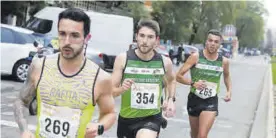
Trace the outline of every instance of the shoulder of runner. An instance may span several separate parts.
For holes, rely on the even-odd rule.
[[[162,55],[162,59],[164,64],[165,71],[167,72],[170,67],[171,69],[172,65],[173,65],[171,60],[170,59],[170,58],[163,56]]]
[[[124,68],[126,63],[127,58],[127,54],[125,51],[124,53],[120,53],[116,58],[115,61],[114,65],[115,64],[114,66],[119,65],[121,68],[122,70]]]
[[[43,63],[44,58],[33,58],[32,62],[30,66],[29,72],[27,73],[31,73],[30,76],[36,84],[37,84],[41,74]]]
[[[96,100],[97,100],[99,96],[104,94],[111,93],[111,89],[112,85],[111,76],[110,74],[101,69],[100,69],[96,80],[95,87],[95,96]]]
[[[187,60],[187,62],[189,62],[194,65],[197,64],[197,63],[199,59],[199,53],[198,52],[195,52],[191,53],[191,54]]]
[[[225,69],[225,67],[229,67],[229,59],[225,57],[223,57],[223,62],[222,60],[223,64],[223,68]]]

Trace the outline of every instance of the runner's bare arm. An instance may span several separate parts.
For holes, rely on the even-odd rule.
[[[41,69],[41,63],[42,65],[41,59],[37,58],[33,60],[28,71],[28,75],[23,87],[20,92],[19,97],[15,100],[14,105],[14,112],[15,120],[17,123],[21,132],[21,133],[28,130],[27,121],[25,117],[24,116],[24,108],[27,107],[27,109],[29,104],[36,94],[36,87],[37,81],[39,77]]]
[[[118,55],[115,60],[113,69],[112,78],[113,89],[112,92],[114,97],[120,96],[124,91],[125,90],[121,87],[120,87],[123,74],[123,70],[125,65],[126,59],[126,53],[121,53],[123,54]]]
[[[111,76],[106,72],[102,70],[100,70],[98,80],[96,83],[95,91],[99,93],[100,93],[96,101],[99,108],[100,114],[99,119],[99,123],[103,124],[104,125],[104,129],[107,130],[115,123],[116,117],[115,108],[115,104],[114,99],[112,93],[112,85]]]
[[[165,88],[167,92],[165,93],[167,93],[166,98],[171,97],[175,97],[176,82],[175,78],[175,74],[173,70],[173,66],[172,62],[169,58],[165,57],[163,57],[164,64],[166,72],[164,80],[165,84],[166,82],[165,86],[166,86]]]
[[[228,59],[224,57],[223,58],[223,70],[224,82],[226,86],[227,90],[227,92],[231,93],[232,91],[231,81],[229,67],[229,59]]]
[[[167,85],[168,83],[166,79],[166,78],[165,76],[163,80],[164,86],[164,91],[165,97],[163,98],[168,99],[169,96],[168,89]]]
[[[192,54],[191,54],[187,60],[182,66],[177,73],[176,78],[177,82],[188,85],[192,84],[191,83],[191,79],[188,79],[183,76],[193,67],[191,66],[194,66],[197,62],[199,57],[198,53],[194,53]]]

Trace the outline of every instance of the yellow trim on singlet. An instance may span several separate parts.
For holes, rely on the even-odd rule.
[[[92,89],[94,88],[94,82],[96,79],[98,71],[98,66],[92,62],[87,59],[86,64],[79,74],[73,77],[69,78],[62,75],[59,70],[57,66],[57,57],[52,59],[46,59],[43,69],[42,76],[37,88],[37,102],[38,106],[37,113],[38,122],[37,123],[36,138],[41,138],[40,133],[40,118],[42,114],[41,107],[42,103],[47,104],[53,106],[64,107],[68,107],[72,109],[79,109],[81,112],[80,120],[79,121],[79,125],[76,138],[84,138],[85,133],[87,124],[91,121],[94,110]],[[73,92],[68,94],[69,90]],[[64,93],[65,90],[67,93]]]

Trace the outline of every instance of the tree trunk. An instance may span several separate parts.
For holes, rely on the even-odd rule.
[[[196,23],[193,22],[193,27],[192,25],[193,31],[193,32],[190,37],[189,43],[187,44],[192,45],[192,43],[193,43],[198,30],[198,25],[197,27]]]

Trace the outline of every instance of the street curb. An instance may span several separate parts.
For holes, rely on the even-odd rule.
[[[275,127],[274,108],[275,108],[274,105],[274,101],[275,103],[274,98],[273,84],[272,73],[272,64],[270,64],[270,67],[268,73],[269,77],[268,81],[269,79],[268,86],[269,84],[268,88],[269,92],[268,90],[269,93],[268,106],[269,109],[268,110],[267,129],[267,134],[266,138],[275,138],[276,134],[275,133]]]
[[[260,99],[256,109],[254,118],[253,123],[251,127],[251,129],[249,133],[249,138],[275,138],[274,125],[274,118],[273,101],[273,92],[272,83],[271,70],[271,66],[270,64],[265,73],[263,81],[263,85],[261,90]]]

